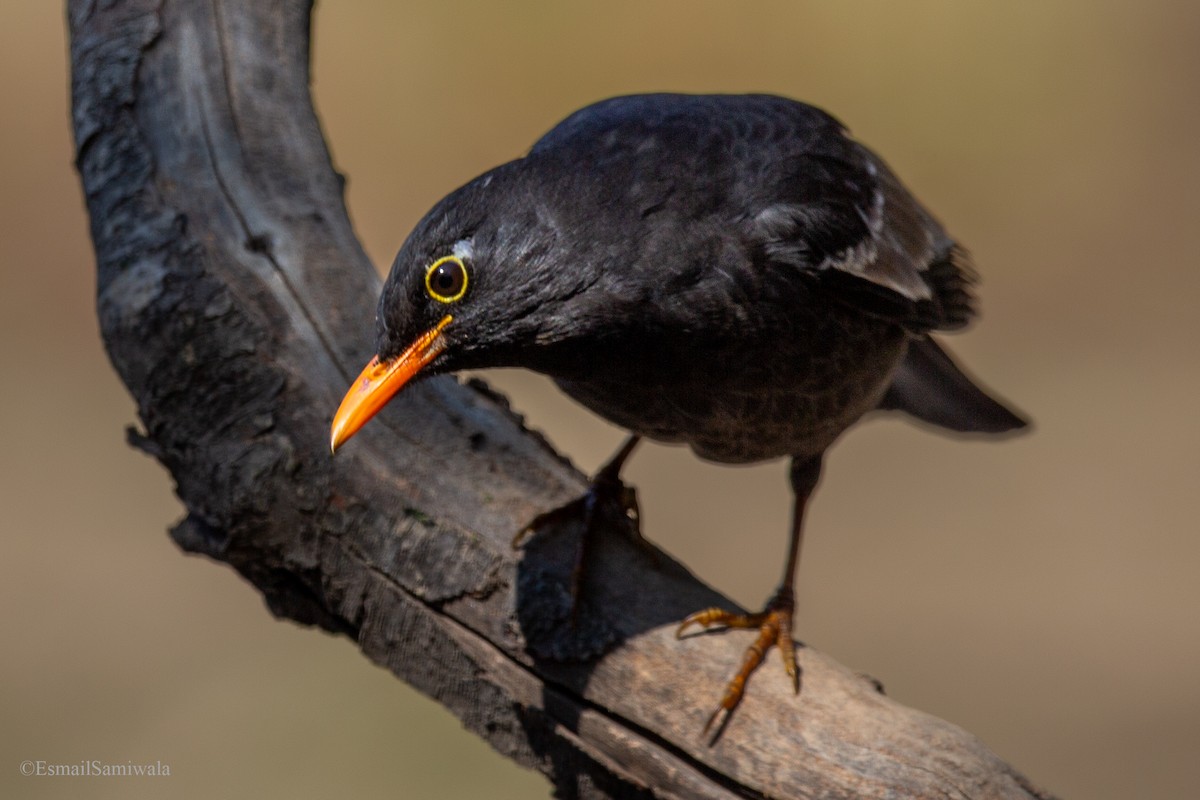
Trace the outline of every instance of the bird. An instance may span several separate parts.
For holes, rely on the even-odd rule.
[[[377,353],[352,384],[331,423],[331,450],[335,451],[411,380],[435,374],[494,367],[522,367],[549,376],[569,397],[630,433],[614,457],[597,472],[587,495],[532,522],[531,529],[563,510],[585,514],[575,594],[587,539],[597,534],[596,502],[630,503],[619,473],[641,439],[689,446],[700,459],[731,465],[790,458],[789,478],[794,500],[783,579],[760,612],[747,614],[719,608],[701,609],[682,620],[675,633],[718,627],[758,631],[705,728],[734,714],[751,675],[774,646],[796,693],[800,689],[793,630],[795,582],[807,506],[820,477],[823,455],[846,429],[875,410],[902,412],[930,426],[965,433],[1000,434],[1026,427],[1027,419],[975,383],[932,335],[963,328],[975,317],[977,272],[968,253],[905,187],[881,158],[856,140],[839,120],[812,105],[770,94],[713,95],[659,93],[613,97],[567,115],[522,156],[488,171],[449,194],[419,221],[399,250],[381,292],[375,320]]]

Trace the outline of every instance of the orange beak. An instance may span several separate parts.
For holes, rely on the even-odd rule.
[[[330,446],[332,454],[368,421],[405,385],[446,348],[447,342],[441,332],[453,318],[447,315],[434,327],[422,334],[401,355],[383,364],[377,356],[370,361],[350,387],[332,421]]]

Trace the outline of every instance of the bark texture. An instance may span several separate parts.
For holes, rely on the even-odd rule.
[[[713,746],[700,730],[750,634],[673,639],[674,622],[701,606],[730,604],[664,555],[656,559],[616,536],[599,546],[580,626],[566,624],[574,527],[538,537],[524,552],[511,549],[512,534],[534,515],[580,494],[585,478],[482,387],[436,378],[407,390],[336,460],[328,456],[327,426],[345,388],[367,358],[378,279],[353,233],[309,94],[309,1],[71,0],[69,10],[76,161],[85,191],[97,259],[99,319],[110,357],[137,402],[142,428],[129,438],[169,468],[188,513],[171,533],[182,548],[230,564],[257,587],[275,615],[345,634],[369,657],[441,702],[504,755],[546,774],[563,797],[866,797],[1047,798],[964,730],[889,700],[872,684],[810,648],[801,648],[802,691],[794,698],[781,669],[760,669],[739,712]]]

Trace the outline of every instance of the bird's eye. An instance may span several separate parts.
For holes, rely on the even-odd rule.
[[[467,290],[468,280],[467,270],[461,258],[452,255],[441,258],[432,263],[427,270],[425,278],[425,284],[427,292],[431,298],[442,303],[453,303],[462,298]]]

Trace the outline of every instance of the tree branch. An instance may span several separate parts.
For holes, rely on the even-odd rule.
[[[336,461],[327,452],[327,425],[346,385],[371,353],[368,334],[379,281],[354,236],[308,92],[309,2],[237,3],[229,0],[69,2],[76,160],[85,191],[97,257],[99,318],[110,357],[137,402],[143,429],[129,438],[170,469],[189,514],[171,533],[183,549],[229,563],[261,590],[273,614],[347,635],[374,660],[447,706],[504,755],[544,772],[567,797],[1046,797],[975,739],[949,724],[893,703],[872,684],[809,648],[800,649],[803,689],[794,699],[781,670],[762,670],[722,738],[710,747],[699,731],[745,641],[737,635],[674,640],[673,623],[703,605],[733,606],[663,554],[655,559],[616,536],[599,545],[579,627],[567,623],[573,528],[541,535],[522,553],[511,549],[512,534],[536,514],[581,493],[585,479],[484,387],[432,379],[405,391]]]

